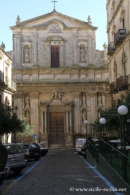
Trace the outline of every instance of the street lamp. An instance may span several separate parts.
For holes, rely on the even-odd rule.
[[[86,126],[86,141],[87,139],[87,127],[88,121],[86,120],[85,119],[84,123]]]
[[[104,118],[100,118],[99,121],[102,126],[102,137],[104,140],[104,128],[106,121],[106,119]],[[101,137],[101,134],[100,135]]]
[[[122,143],[123,145],[123,150],[125,154],[126,152],[126,146],[125,139],[124,126],[124,117],[128,112],[128,108],[124,105],[122,105],[118,107],[118,112],[121,116],[121,150],[122,148]]]
[[[124,131],[125,131],[124,121],[124,117],[128,112],[128,108],[126,106],[122,105],[118,107],[118,112],[121,116],[121,124],[120,122],[121,126],[121,151],[123,149],[123,153],[126,154],[126,146],[125,139],[125,135]],[[122,155],[122,166],[124,170],[123,173],[123,177],[126,181],[127,179],[127,169],[126,166],[127,168],[126,163],[127,160],[125,155]],[[123,147],[122,146],[123,144]]]

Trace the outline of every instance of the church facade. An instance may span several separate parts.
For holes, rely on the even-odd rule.
[[[54,10],[52,12],[32,19],[21,22],[19,17],[17,17],[16,25],[11,27],[13,35],[13,49],[12,53],[13,63],[13,79],[17,84],[17,91],[13,97],[13,105],[18,107],[18,115],[27,119],[27,120],[30,125],[34,125],[34,133],[37,134],[40,141],[51,147],[56,145],[70,147],[74,144],[75,139],[79,137],[85,137],[86,133],[86,128],[83,121],[87,119],[90,124],[97,119],[101,110],[107,109],[111,103],[111,98],[109,92],[109,72],[106,48],[106,44],[103,45],[103,51],[96,50],[96,41],[95,32],[97,28],[92,25],[90,17],[88,17],[88,21],[86,22],[64,15]],[[87,136],[91,133],[89,128],[87,128]]]

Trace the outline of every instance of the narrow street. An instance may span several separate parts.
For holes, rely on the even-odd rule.
[[[8,178],[0,188],[0,194],[3,195],[69,195],[73,194],[76,195],[89,194],[96,195],[100,194],[105,195],[109,195],[120,194],[120,193],[109,191],[105,191],[110,189],[111,185],[108,181],[104,182],[100,175],[95,172],[84,159],[80,156],[72,149],[67,149],[69,150],[49,151],[46,157],[41,157],[40,161],[28,162],[28,164],[31,163],[31,167],[29,164],[28,166],[19,177],[12,178]]]

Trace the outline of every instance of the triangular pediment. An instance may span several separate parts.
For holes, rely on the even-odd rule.
[[[38,28],[36,29],[41,28],[46,29],[48,30],[51,25],[55,24],[56,27],[56,24],[60,26],[60,27],[59,31],[65,28],[86,28],[94,30],[95,30],[98,28],[88,24],[87,22],[76,19],[66,15],[60,13],[54,10],[54,11],[51,12],[47,14],[37,17],[21,22],[17,23],[17,25],[11,27],[12,30],[16,28]]]

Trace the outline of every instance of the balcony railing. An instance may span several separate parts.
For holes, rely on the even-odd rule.
[[[116,48],[115,47],[115,43],[114,42],[110,42],[108,46],[108,55],[113,55],[113,53],[114,53]]]
[[[115,45],[121,44],[126,37],[126,29],[119,29],[115,35],[114,38]]]
[[[118,78],[117,81],[117,88],[120,90],[128,89],[128,76],[122,76]]]
[[[110,92],[114,92],[118,91],[117,82],[112,82],[110,85]]]

